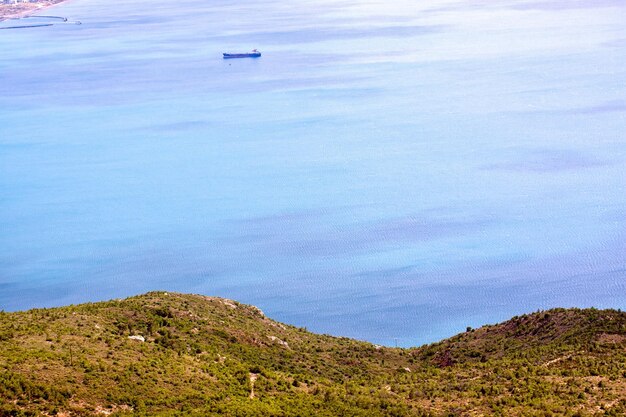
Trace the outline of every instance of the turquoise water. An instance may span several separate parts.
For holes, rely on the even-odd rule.
[[[473,326],[499,321],[520,313],[557,306],[626,308],[626,3],[616,0],[408,1],[299,0],[287,3],[268,0],[229,2],[140,0],[116,5],[100,0],[74,0],[44,11],[83,23],[0,31],[0,263],[0,309],[14,310],[123,297],[155,289],[218,295],[257,305],[273,318],[316,331],[405,346],[434,341]],[[221,53],[255,49],[263,51],[262,59],[221,60]]]

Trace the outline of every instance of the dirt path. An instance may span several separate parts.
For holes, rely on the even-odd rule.
[[[254,384],[258,377],[258,374],[253,373],[249,373],[250,385],[250,391],[249,398],[252,399],[255,397],[254,390]]]

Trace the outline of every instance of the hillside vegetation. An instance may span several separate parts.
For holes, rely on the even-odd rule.
[[[0,313],[0,416],[35,415],[114,415],[343,416],[626,416],[626,313],[612,310],[558,309],[516,317],[504,323],[469,331],[438,343],[413,349],[382,347],[349,339],[315,334],[270,320],[257,308],[221,298],[160,292],[154,292],[128,299],[14,313]]]

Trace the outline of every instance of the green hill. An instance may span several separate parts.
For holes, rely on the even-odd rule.
[[[431,345],[413,349],[387,348],[349,339],[316,334],[266,318],[259,309],[222,298],[155,292],[122,300],[13,313],[0,313],[0,415],[124,415],[333,416],[549,416],[626,415],[626,313],[610,310],[557,309],[518,317],[501,324],[486,326]]]

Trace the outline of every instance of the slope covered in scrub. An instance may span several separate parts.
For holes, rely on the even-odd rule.
[[[221,298],[160,292],[154,292],[122,300],[0,314],[0,415],[136,415],[329,416],[569,415],[624,415],[626,408],[626,316],[620,311],[560,309],[530,314],[467,332],[435,344],[412,349],[387,348],[355,340],[316,334],[268,319],[258,308]]]

